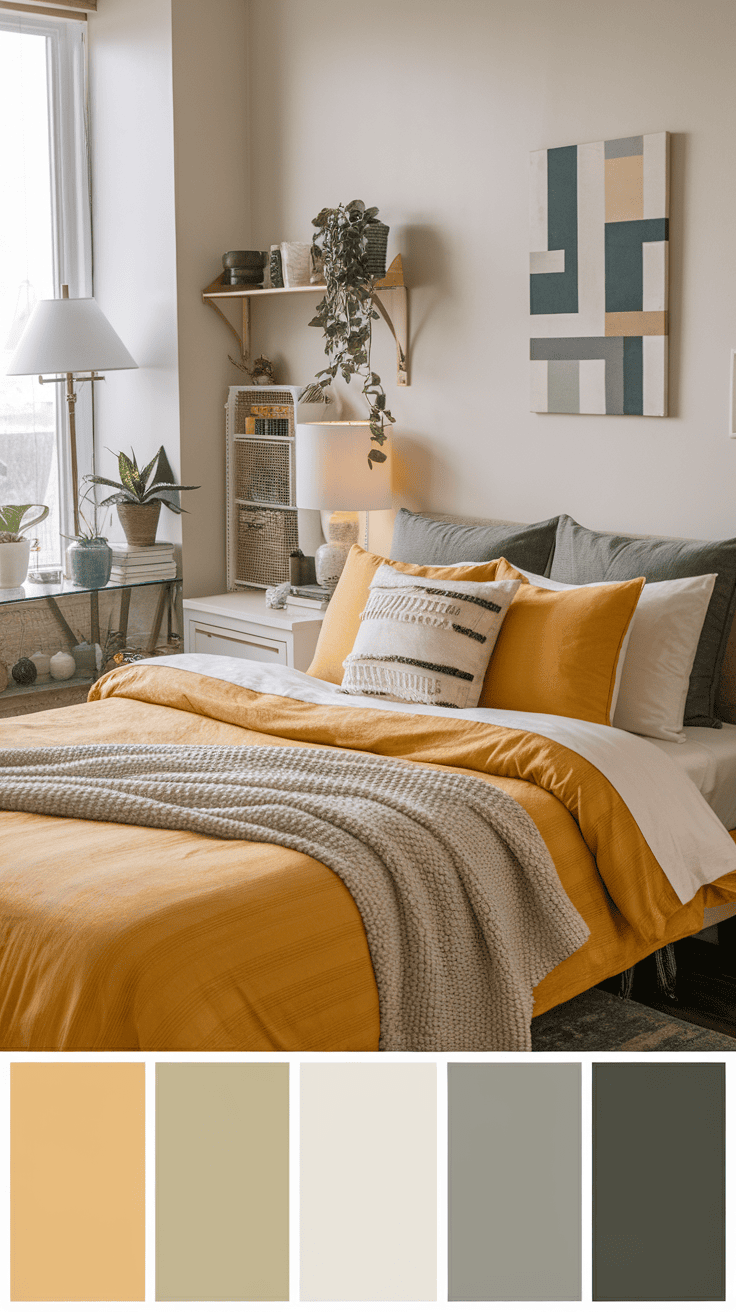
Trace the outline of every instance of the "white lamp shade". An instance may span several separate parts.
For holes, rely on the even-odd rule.
[[[136,363],[93,298],[67,299],[40,300],[33,310],[6,372],[10,375],[61,374],[137,368]]]
[[[296,484],[297,506],[306,509],[329,509],[333,511],[365,511],[387,509],[392,506],[390,449],[386,461],[368,466],[368,455],[371,445],[371,435],[368,422],[296,424]]]

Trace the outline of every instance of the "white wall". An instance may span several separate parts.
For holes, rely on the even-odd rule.
[[[96,297],[140,366],[138,371],[110,376],[98,389],[96,436],[100,472],[113,474],[114,462],[106,450],[133,449],[143,462],[163,444],[180,481],[202,487],[182,497],[187,513],[180,518],[163,508],[157,537],[182,543],[185,595],[195,596],[225,590],[224,473],[224,406],[228,386],[243,377],[228,361],[228,353],[237,353],[235,339],[201,298],[201,291],[218,274],[224,250],[250,245],[247,89],[247,0],[105,0],[89,19]]]
[[[393,350],[382,324],[376,326],[376,358],[396,416],[397,504],[529,521],[565,510],[590,526],[708,537],[731,536],[736,528],[736,442],[727,437],[729,348],[736,344],[733,215],[736,204],[736,98],[733,87],[736,5],[728,0],[493,0],[309,0],[251,0],[251,83],[253,238],[260,247],[282,239],[310,239],[311,220],[321,207],[360,196],[391,225],[390,255],[402,249],[410,289],[411,387],[399,391],[392,376]],[[670,419],[537,415],[528,410],[528,162],[529,150],[669,129],[672,139]],[[321,335],[305,326],[312,312],[309,297],[260,302],[254,315],[255,347],[278,361],[281,381],[307,380],[323,362]],[[348,400],[351,413],[360,413],[358,392]]]
[[[228,355],[238,356],[238,343],[210,306],[203,304],[200,292],[222,271],[221,257],[226,250],[251,248],[249,156],[247,0],[173,0],[173,78],[181,457],[182,482],[201,485],[199,491],[182,495],[190,513],[181,517],[185,595],[194,597],[225,591],[225,441],[224,406],[229,386],[245,377],[228,361]]]
[[[171,0],[106,0],[88,20],[95,296],[139,366],[138,370],[107,374],[105,382],[96,386],[96,452],[98,473],[117,478],[116,462],[110,452],[134,450],[140,461],[147,462],[163,444],[177,473],[179,468],[179,385],[176,301],[176,251],[171,43]],[[179,518],[163,508],[158,538],[180,542]],[[109,534],[113,540],[124,538],[115,513]]]

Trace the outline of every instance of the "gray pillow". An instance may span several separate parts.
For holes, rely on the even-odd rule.
[[[422,565],[449,565],[464,561],[489,561],[503,555],[520,568],[545,575],[554,547],[557,518],[530,525],[508,524],[481,525],[461,524],[431,519],[403,508],[397,512],[391,548],[391,559]]]
[[[736,605],[736,539],[721,541],[695,541],[661,538],[637,538],[596,532],[582,527],[568,515],[559,518],[549,576],[557,581],[576,584],[613,580],[620,581],[643,576],[651,582],[717,573],[717,579],[705,619],[690,679],[684,719],[685,726],[722,727],[716,715],[716,698],[723,661]]]

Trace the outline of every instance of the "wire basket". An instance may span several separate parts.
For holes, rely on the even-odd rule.
[[[236,564],[236,586],[249,586],[267,587],[276,586],[289,579],[289,557],[298,547],[298,515],[296,509],[281,510],[250,506],[237,508]]]
[[[293,443],[286,441],[258,441],[237,437],[233,442],[234,494],[236,500],[270,505],[293,506]]]

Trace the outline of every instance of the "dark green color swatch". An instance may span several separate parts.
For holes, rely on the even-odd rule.
[[[725,1063],[650,1063],[638,1062],[593,1063],[593,1294],[595,1301],[692,1301],[725,1299]]]

